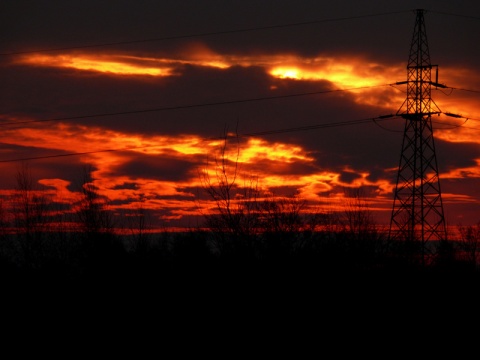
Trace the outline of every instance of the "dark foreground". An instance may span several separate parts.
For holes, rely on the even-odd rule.
[[[450,323],[477,311],[479,278],[476,267],[450,254],[444,254],[427,267],[418,261],[418,257],[385,249],[380,239],[311,238],[272,238],[254,242],[225,239],[216,242],[213,248],[210,233],[186,233],[132,241],[112,236],[57,238],[45,238],[36,243],[27,243],[20,239],[2,244],[1,279],[2,326],[12,338],[23,340],[21,349],[28,349],[31,340],[40,340],[48,352],[67,344],[69,353],[87,350],[90,355],[99,344],[104,348],[120,350],[131,345],[147,342],[163,355],[168,347],[178,354],[192,349],[193,344],[201,343],[210,352],[228,344],[228,353],[232,354],[254,348],[260,343],[281,350],[295,339],[300,350],[307,345],[317,349],[339,339],[350,337],[376,342],[380,336],[389,337],[392,330],[408,327],[410,333],[427,325]]]
[[[427,257],[417,248],[388,244],[379,237],[365,238],[352,237],[344,234],[329,235],[321,234],[293,234],[260,238],[216,237],[204,232],[153,235],[148,237],[119,237],[111,234],[90,236],[75,234],[68,237],[42,237],[35,239],[3,239],[0,249],[1,284],[6,287],[17,287],[39,291],[49,288],[55,291],[92,291],[107,292],[112,290],[165,292],[166,296],[173,291],[207,291],[217,292],[223,290],[267,292],[269,288],[290,291],[308,291],[321,292],[323,288],[351,288],[372,285],[377,289],[398,286],[420,286],[426,290],[430,286],[459,284],[464,282],[477,285],[480,273],[475,263],[466,259],[452,246],[443,247],[435,256]]]

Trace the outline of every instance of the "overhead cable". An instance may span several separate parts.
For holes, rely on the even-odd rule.
[[[363,124],[375,121],[384,121],[388,119],[386,118],[375,117],[377,118],[368,118],[353,120],[320,124],[290,128],[247,133],[237,135],[241,138],[263,136],[277,134],[321,129],[357,125]],[[149,145],[145,146],[140,146],[124,148],[108,149],[71,153],[66,153],[50,155],[1,160],[0,163],[5,163],[26,161],[66,157],[87,155],[99,153],[127,151],[137,150],[158,147],[158,145]],[[226,137],[207,137],[200,140],[204,141],[222,140]],[[237,137],[237,136],[226,136],[229,137]]]
[[[331,22],[350,20],[396,14],[405,13],[408,11],[398,11],[394,12],[388,12],[337,18],[324,19],[309,21],[284,24],[237,29],[200,33],[168,36],[145,39],[141,39],[126,41],[109,42],[94,44],[89,44],[77,46],[38,49],[34,50],[8,52],[4,53],[0,53],[0,56],[18,55],[43,52],[49,52],[73,50],[122,45],[127,45],[152,42],[156,42],[170,40],[177,40],[189,38],[239,33],[246,32],[266,30],[282,28],[302,26],[316,24]]]
[[[390,84],[385,84],[381,85],[377,85],[340,89],[325,90],[309,92],[280,95],[262,97],[232,100],[204,103],[190,104],[174,106],[167,106],[163,107],[116,112],[91,114],[42,119],[21,121],[15,121],[0,123],[0,127],[24,125],[36,123],[59,121],[65,121],[101,117],[102,117],[137,114],[142,113],[176,110],[194,108],[214,106],[242,103],[280,99],[316,95],[339,92],[366,89],[387,86]],[[19,128],[23,128],[21,127],[14,127],[14,129]]]

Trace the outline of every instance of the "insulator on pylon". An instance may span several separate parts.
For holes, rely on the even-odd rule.
[[[435,86],[437,88],[447,88],[447,86],[443,84],[439,84],[438,82],[431,82],[431,85]]]
[[[449,113],[443,113],[447,116],[448,116],[456,118],[462,118],[462,116],[457,114]]]

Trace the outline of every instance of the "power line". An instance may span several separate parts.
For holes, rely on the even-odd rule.
[[[467,121],[471,120],[474,121],[480,121],[480,119],[469,117],[461,116],[463,115],[454,114],[447,112],[441,112],[441,114],[443,114],[447,116],[455,118],[464,119]]]
[[[239,33],[246,32],[266,30],[317,24],[331,22],[350,20],[381,16],[405,13],[411,11],[397,11],[395,12],[388,12],[365,15],[352,16],[346,17],[325,19],[293,23],[247,28],[210,32],[179,35],[168,36],[155,38],[113,42],[85,45],[54,48],[49,48],[25,51],[20,51],[4,53],[0,53],[0,56],[18,55],[44,52],[50,52],[72,50],[121,45],[127,45],[151,42],[185,39],[190,38]]]
[[[453,16],[457,17],[468,18],[476,20],[480,20],[480,17],[473,16],[467,15],[457,14],[448,12],[444,12],[438,11],[429,10],[428,12],[437,14]]]
[[[338,122],[322,124],[306,126],[284,129],[272,130],[260,132],[242,134],[238,137],[250,137],[267,135],[278,134],[293,132],[312,130],[322,129],[326,128],[356,125],[367,123],[378,120],[382,121],[387,118],[380,119],[380,117],[375,118],[369,118],[354,120]],[[390,116],[394,118],[394,115]]]
[[[440,84],[431,84],[440,88],[431,89],[434,90],[447,89],[458,90],[463,91],[476,93],[480,93],[480,90],[470,89],[453,87]],[[402,85],[406,83],[407,82],[398,82],[390,84],[392,87],[400,91],[396,86],[397,85]]]
[[[465,128],[469,129],[478,130],[480,131],[480,128],[468,126],[465,126],[468,120],[473,120],[471,119],[465,118],[465,121],[461,124],[456,124],[447,122],[443,122],[432,120],[432,124],[433,123],[444,125],[448,125],[452,127],[448,128],[436,128],[439,130],[449,130],[461,127],[461,128]]]
[[[442,85],[441,88],[456,90],[464,91],[469,92],[476,93],[480,93],[480,90],[470,89],[453,87],[449,86]],[[459,118],[461,118],[474,121],[480,121],[480,119],[472,118],[469,117],[469,118],[459,115],[453,114],[446,112],[441,112],[444,114],[448,116]],[[389,86],[391,86],[395,89],[397,89],[396,85],[399,85],[398,81],[397,83],[390,84]],[[435,84],[438,85],[440,84]]]
[[[395,115],[390,115],[386,116],[382,116],[373,118],[368,118],[353,120],[320,124],[282,129],[270,130],[259,132],[246,133],[238,135],[239,138],[243,138],[269,135],[303,131],[347,126],[358,125],[378,121],[384,121],[388,119],[398,117]],[[0,163],[6,163],[26,161],[47,159],[65,157],[78,156],[109,152],[115,152],[137,150],[158,147],[158,145],[148,145],[146,146],[140,146],[124,148],[96,150],[92,151],[59,154],[33,157],[20,158],[14,159],[0,160]],[[203,141],[222,140],[226,137],[211,137],[200,140]],[[226,136],[231,138],[237,136]]]
[[[453,90],[459,90],[463,91],[476,93],[480,93],[480,90],[476,90],[461,88],[452,87],[446,86],[446,88],[449,88]]]
[[[101,113],[62,117],[12,122],[0,123],[0,127],[7,127],[18,125],[24,125],[36,123],[59,121],[77,120],[100,117],[127,115],[152,112],[169,111],[193,108],[234,104],[287,98],[326,94],[337,92],[350,91],[389,86],[391,86],[396,89],[396,83],[391,84],[386,84],[366,86],[341,89],[325,90],[309,92],[281,95],[242,99],[236,99],[232,100],[206,103],[190,104],[174,106],[170,106],[147,109],[141,109],[126,111],[106,113]],[[476,93],[480,93],[479,90],[460,88],[445,86],[445,88],[449,88],[455,90],[467,91]],[[480,119],[468,118],[469,120],[480,121]],[[9,129],[14,129],[23,128],[19,126],[11,128]]]
[[[319,91],[281,95],[243,99],[215,102],[171,106],[147,109],[142,109],[108,113],[102,113],[92,114],[73,116],[53,118],[42,119],[4,123],[0,123],[0,127],[16,125],[23,125],[35,123],[75,120],[99,117],[103,117],[125,115],[154,112],[185,109],[233,104],[279,99],[323,94],[364,89],[380,87],[386,86],[390,86],[390,84],[384,84],[380,85],[376,85],[359,87],[342,89],[325,90]],[[12,129],[21,128],[23,127],[15,127]]]
[[[402,117],[398,115],[390,114],[376,117],[336,122],[296,127],[281,129],[247,133],[238,135],[239,138],[244,138],[279,134],[304,131],[324,129],[336,127],[340,127],[358,125],[369,123],[371,122],[378,126],[378,122],[389,120],[393,120]],[[58,154],[42,156],[21,158],[14,159],[0,160],[0,163],[6,163],[26,161],[78,156],[89,155],[99,153],[115,152],[137,150],[158,147],[158,145],[148,145],[146,146],[140,146],[124,148],[95,150],[90,151],[71,153]],[[452,123],[432,121],[434,123],[445,125],[449,125],[453,128],[463,127],[480,131],[480,128],[464,126],[466,122],[460,125]],[[226,137],[222,136],[202,138],[201,140],[202,141],[224,140]],[[234,138],[238,136],[233,135],[226,138]],[[390,130],[380,126],[381,129],[388,131]],[[472,120],[470,119],[464,118],[467,120]]]

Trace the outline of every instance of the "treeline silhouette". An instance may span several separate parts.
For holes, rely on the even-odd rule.
[[[27,167],[23,167],[16,175],[17,187],[10,200],[10,208],[3,207],[0,219],[0,271],[3,285],[25,284],[29,285],[58,284],[62,286],[120,285],[177,286],[181,284],[223,284],[243,282],[252,284],[281,283],[311,284],[336,282],[340,278],[349,281],[407,279],[418,280],[418,276],[434,276],[438,279],[456,276],[476,278],[479,273],[477,266],[478,244],[480,240],[480,227],[461,227],[462,241],[448,241],[432,244],[435,251],[425,263],[425,249],[419,241],[390,241],[386,233],[378,230],[372,216],[358,189],[348,195],[349,200],[341,216],[332,213],[305,211],[305,201],[296,197],[283,198],[259,196],[257,183],[253,182],[241,188],[243,195],[241,201],[234,201],[233,191],[238,191],[234,180],[229,180],[223,163],[223,169],[215,179],[205,178],[205,191],[217,206],[217,213],[205,215],[204,226],[183,232],[150,232],[144,209],[138,209],[116,218],[92,181],[91,170],[85,169],[79,188],[79,198],[72,204],[73,218],[65,219],[63,209],[54,209],[54,205],[35,188],[35,183]],[[124,219],[122,224],[118,224],[118,218]]]
[[[254,235],[240,235],[200,230],[193,230],[188,232],[144,234],[140,237],[133,235],[118,235],[112,232],[60,232],[36,233],[33,237],[17,234],[3,237],[0,246],[0,263],[3,283],[20,281],[35,282],[60,282],[66,284],[133,284],[148,283],[171,285],[176,281],[203,281],[248,280],[256,282],[267,279],[271,281],[331,281],[340,277],[353,279],[370,277],[388,279],[414,276],[421,274],[440,276],[459,275],[476,276],[478,272],[474,264],[457,254],[453,246],[440,252],[432,263],[425,265],[420,260],[420,249],[413,253],[406,242],[391,244],[381,233],[360,234],[343,231],[266,232]]]
[[[145,283],[171,285],[175,282],[220,282],[236,280],[263,281],[332,281],[340,277],[352,279],[373,277],[387,279],[414,276],[419,274],[442,275],[474,275],[478,273],[475,261],[465,256],[465,252],[453,243],[442,244],[434,259],[426,265],[422,261],[420,244],[401,241],[391,243],[384,233],[378,231],[369,224],[353,227],[342,225],[323,226],[321,231],[304,225],[308,218],[299,212],[287,212],[285,206],[279,211],[278,204],[272,201],[263,205],[277,209],[264,219],[272,226],[261,231],[252,227],[248,230],[238,225],[236,229],[228,227],[220,215],[212,215],[207,219],[208,229],[195,229],[185,232],[165,232],[150,233],[139,228],[127,235],[116,233],[113,228],[105,227],[106,215],[101,209],[83,209],[81,213],[87,223],[82,231],[66,231],[52,228],[53,224],[43,224],[41,228],[38,222],[41,218],[29,219],[30,223],[12,233],[2,235],[0,246],[0,264],[4,282],[26,281],[31,283],[58,282],[65,284],[136,284]]]

